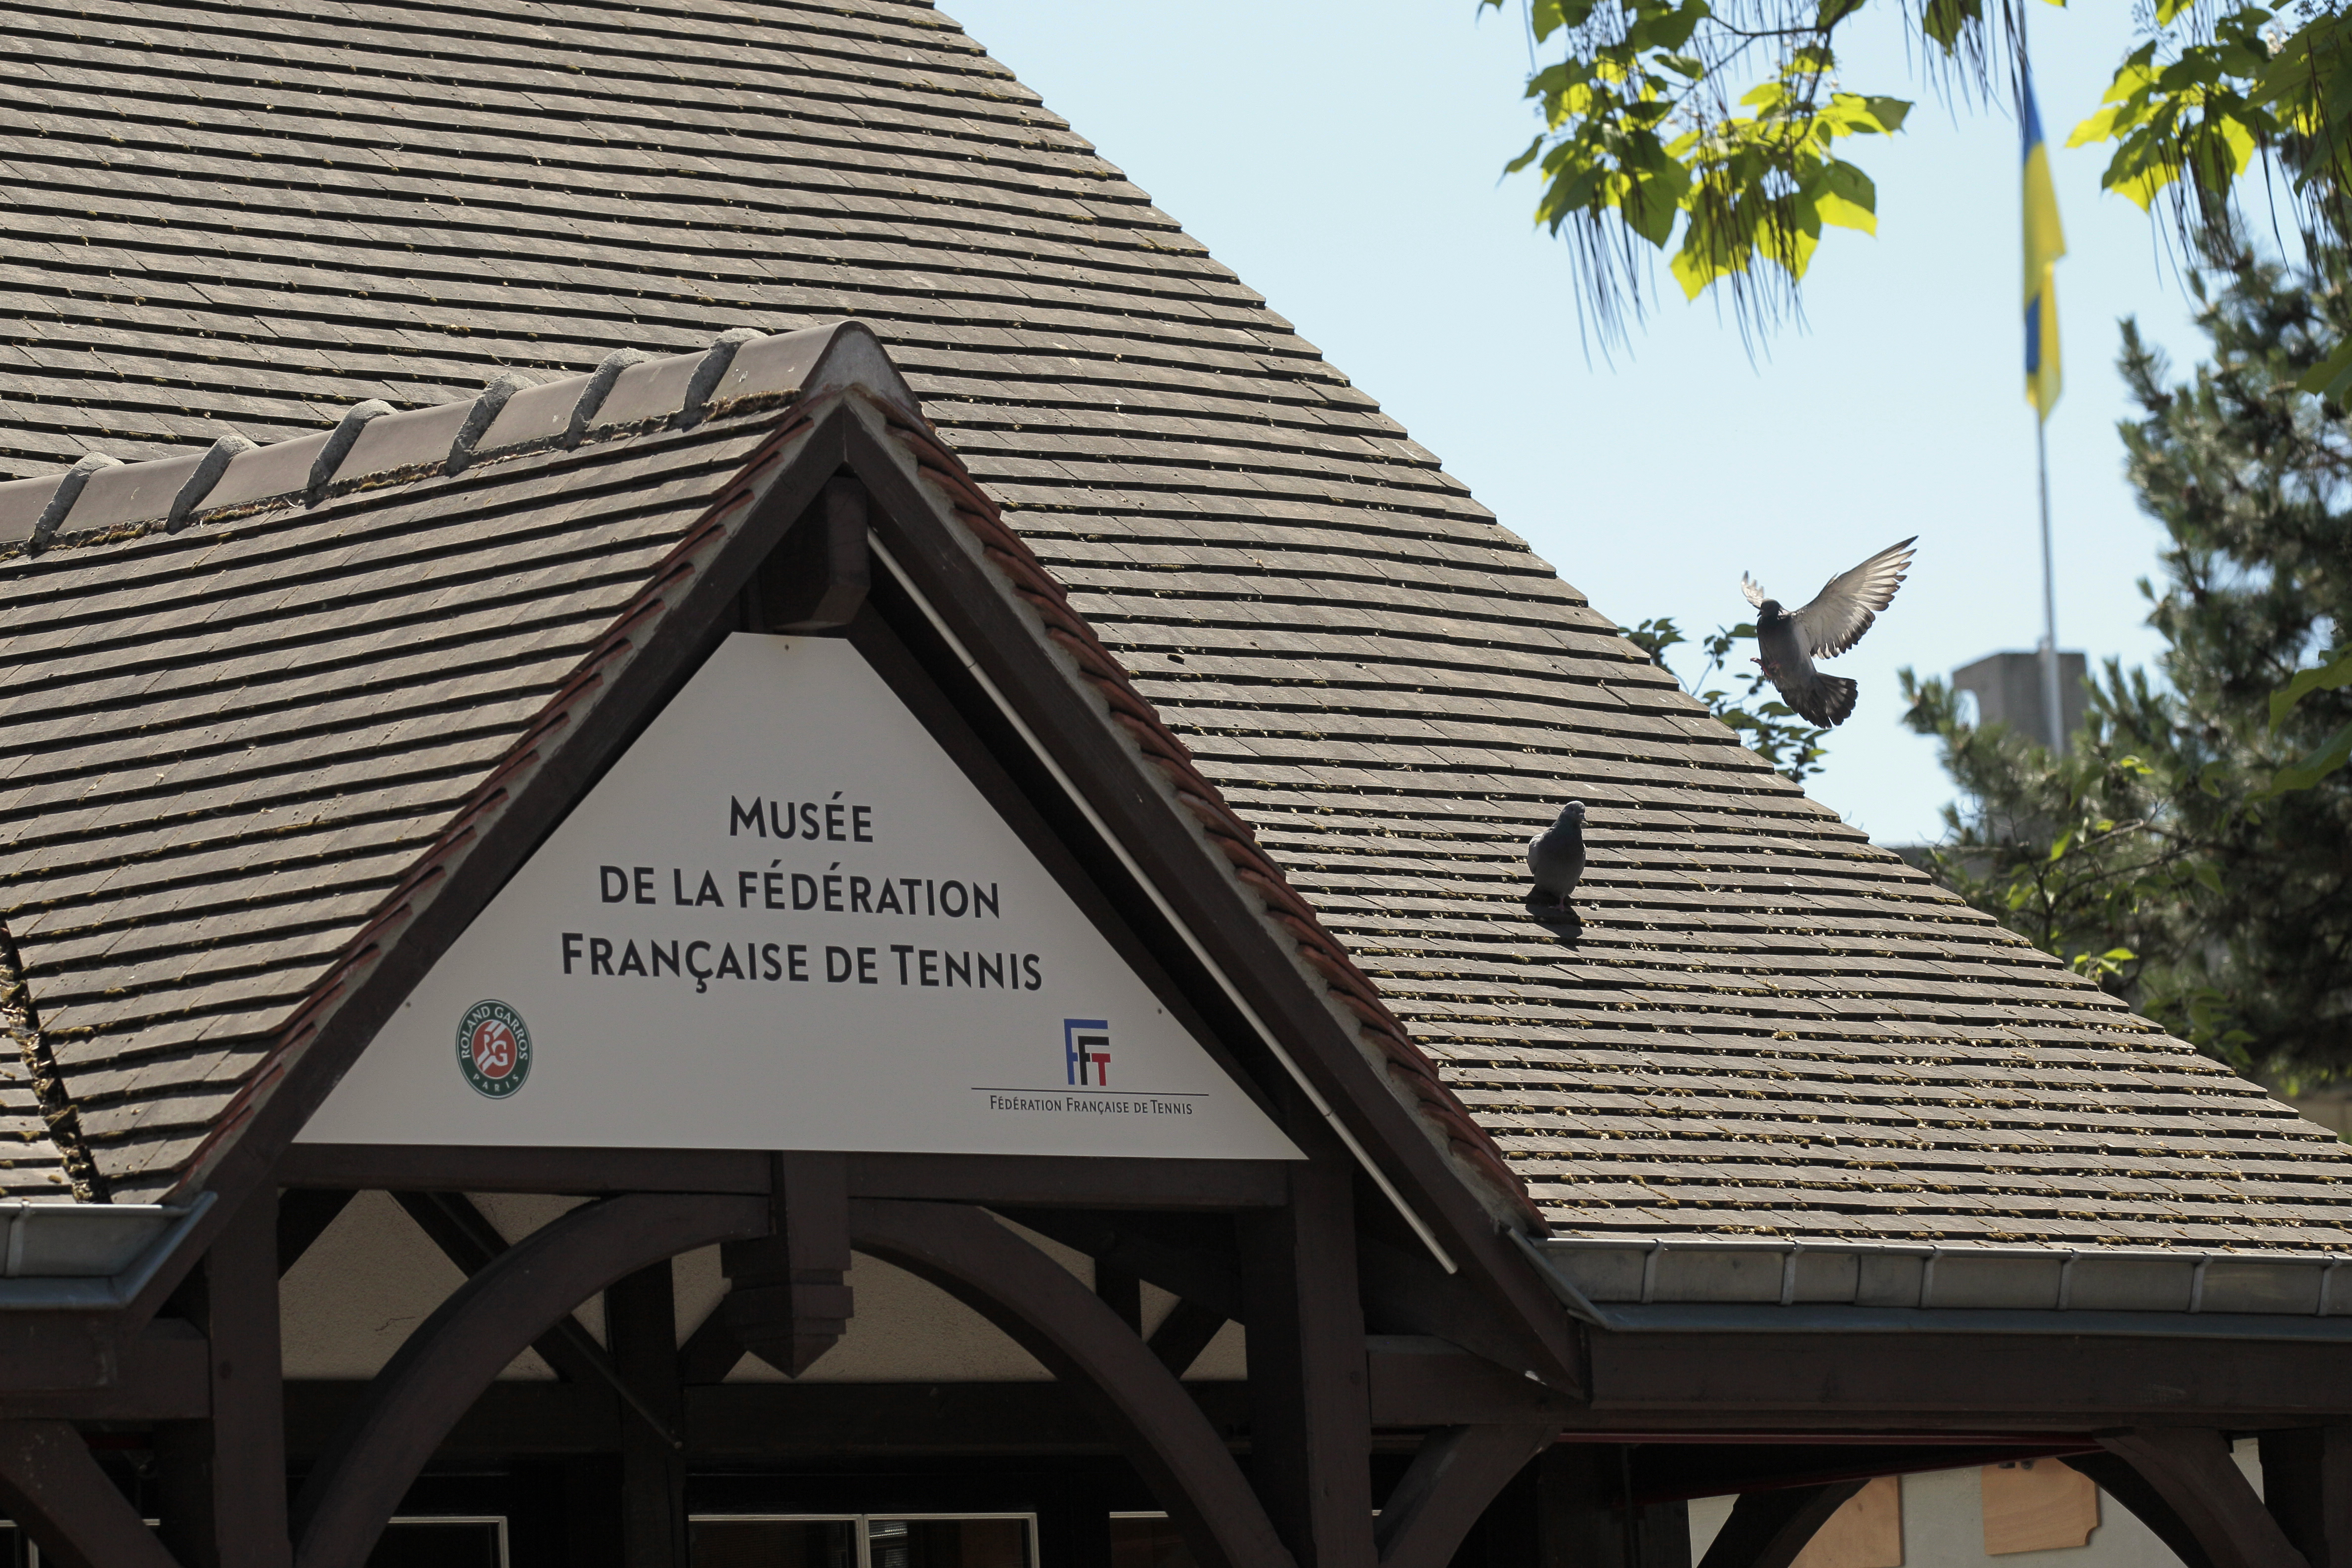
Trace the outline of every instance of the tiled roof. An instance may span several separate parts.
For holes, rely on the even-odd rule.
[[[695,519],[776,425],[756,400],[681,430],[638,422],[662,389],[623,382],[604,403],[612,417],[572,447],[545,440],[460,475],[383,484],[436,446],[444,455],[471,403],[370,420],[317,506],[302,504],[322,439],[279,443],[235,458],[178,530],[165,517],[185,478],[166,461],[110,468],[87,483],[64,528],[37,545],[0,493],[0,601],[5,604],[1,875],[9,889],[7,926],[24,957],[41,1029],[12,1031],[52,1059],[70,1112],[54,1153],[95,1197],[149,1198],[163,1193],[216,1127],[289,1016]],[[3,1170],[0,1190],[37,1191],[47,1173]],[[551,384],[569,411],[585,377]],[[160,480],[93,493],[113,475]],[[518,416],[533,413],[528,391],[506,405]]]
[[[730,326],[777,331],[853,314],[877,323],[934,420],[1300,889],[1566,1230],[2310,1247],[2344,1244],[2341,1146],[1940,893],[1737,746],[1294,331],[937,13],[916,4],[308,6],[81,0],[9,13],[0,139],[16,204],[0,262],[0,462],[29,474],[84,457],[195,456],[229,430],[263,441],[319,431],[364,398],[408,406],[457,399],[499,371],[584,373],[615,347],[687,350]],[[34,701],[79,668],[45,658],[64,626],[107,625],[135,682],[169,684],[166,664],[134,659],[152,584],[202,560],[203,542],[177,534],[121,548],[140,567],[73,580],[72,551],[4,567],[11,684]],[[1571,794],[1591,802],[1592,859],[1573,946],[1521,908],[1520,845]],[[251,990],[229,936],[188,979],[190,1005],[234,1009]],[[215,731],[150,789],[207,778],[244,742]],[[16,807],[17,864],[47,852],[56,805]],[[352,787],[430,790],[439,762],[358,772]],[[216,622],[273,601],[224,580]],[[37,767],[41,742],[31,730],[8,740],[12,777]],[[293,871],[257,890],[303,897]],[[28,946],[37,994],[52,960]]]

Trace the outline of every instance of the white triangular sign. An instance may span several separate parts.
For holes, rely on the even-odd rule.
[[[856,650],[840,640],[735,634],[728,639],[425,976],[303,1131],[304,1142],[819,1150],[1294,1159],[1302,1155],[1166,1008]]]

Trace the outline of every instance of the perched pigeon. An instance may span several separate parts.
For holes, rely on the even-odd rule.
[[[1551,827],[1530,840],[1526,853],[1536,892],[1530,900],[1549,896],[1555,909],[1564,910],[1585,868],[1586,853],[1581,833],[1587,807],[1580,801],[1569,801]]]
[[[1888,608],[1913,556],[1916,535],[1878,552],[1853,568],[1832,579],[1810,604],[1790,614],[1743,574],[1743,593],[1759,612],[1756,622],[1760,666],[1788,705],[1812,725],[1839,726],[1853,711],[1858,689],[1855,681],[1816,671],[1812,659],[1838,656],[1853,647],[1874,623],[1875,614]]]

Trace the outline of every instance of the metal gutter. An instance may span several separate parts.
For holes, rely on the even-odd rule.
[[[126,1306],[152,1278],[215,1200],[208,1192],[182,1205],[60,1203],[0,1200],[0,1310],[112,1310]]]
[[[2183,1249],[2016,1247],[1735,1238],[1615,1237],[1521,1241],[1571,1314],[1591,1324],[1624,1331],[1985,1332],[2196,1336],[2284,1340],[2352,1340],[2352,1276],[2337,1278],[2352,1256],[2272,1251],[2190,1251]]]

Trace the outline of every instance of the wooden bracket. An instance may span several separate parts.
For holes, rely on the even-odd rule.
[[[287,1506],[278,1271],[282,1222],[277,1188],[265,1183],[248,1197],[230,1223],[217,1233],[200,1267],[182,1288],[182,1299],[205,1333],[208,1420],[159,1423],[153,1442],[159,1466],[163,1541],[185,1568],[290,1568],[292,1555]]]
[[[759,569],[756,581],[759,614],[769,632],[806,634],[836,631],[848,626],[865,602],[870,583],[866,491],[857,479],[844,476],[831,479]]]
[[[799,1376],[838,1342],[854,1312],[853,1296],[845,1278],[850,1267],[846,1158],[839,1153],[797,1152],[772,1155],[772,1236],[730,1244],[721,1248],[721,1266],[731,1288],[719,1308],[725,1328],[743,1348],[790,1376]]]
[[[64,1421],[0,1421],[0,1508],[38,1544],[44,1560],[72,1568],[178,1568],[177,1563],[97,1463],[79,1431]]]
[[[1698,1568],[1787,1568],[1833,1514],[1867,1483],[1864,1479],[1854,1479],[1816,1486],[1787,1488],[1742,1494],[1700,1563]]]
[[[2310,1568],[2307,1561],[2293,1543],[2232,1458],[2229,1439],[2217,1429],[2152,1427],[2099,1438],[2104,1447],[2130,1465],[2189,1531],[2214,1568]]]
[[[1380,1513],[1375,1533],[1381,1568],[1446,1568],[1469,1531],[1504,1487],[1553,1440],[1555,1426],[1467,1426],[1439,1428],[1427,1434],[1407,1471],[1391,1490]]]
[[[1200,1568],[1297,1568],[1224,1440],[1194,1398],[1113,1311],[1066,1270],[990,1215],[969,1205],[865,1200],[851,1205],[851,1226],[859,1250],[886,1259],[942,1288],[986,1317],[1045,1365],[1121,1448],[1182,1534]],[[1369,1544],[1370,1502],[1359,1516]]]
[[[310,1472],[295,1508],[298,1568],[342,1568],[365,1560],[398,1503],[434,1451],[507,1364],[581,1302],[631,1272],[684,1252],[758,1234],[766,1228],[765,1205],[750,1196],[648,1194],[619,1196],[572,1210],[512,1246],[471,1277],[410,1334],[343,1420]]]

